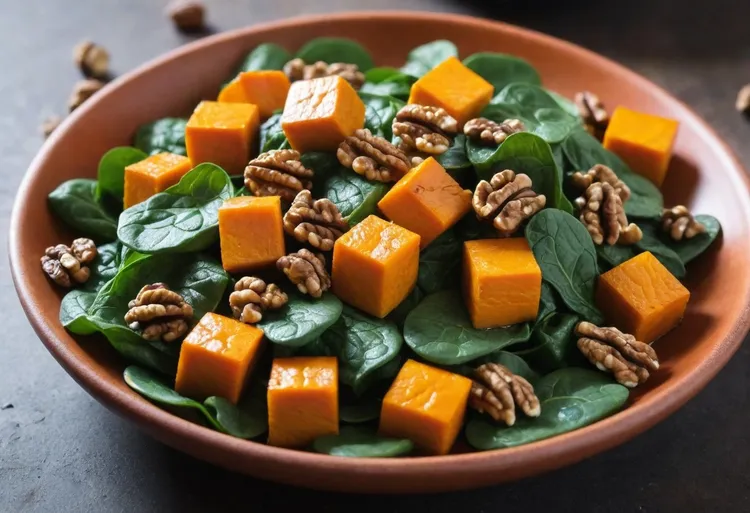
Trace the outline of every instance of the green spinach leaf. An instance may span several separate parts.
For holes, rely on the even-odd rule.
[[[611,168],[629,187],[631,191],[631,196],[625,203],[625,211],[628,216],[644,218],[660,218],[663,210],[663,199],[660,191],[650,180],[634,172],[617,156],[603,147],[597,139],[581,128],[570,132],[562,143],[563,151],[567,159],[575,170],[585,171],[597,164],[603,164]]]
[[[454,229],[449,229],[441,235],[420,252],[417,286],[426,294],[431,294],[438,291],[450,288],[457,288],[460,274],[457,270],[461,262],[463,243],[456,235]]]
[[[261,153],[272,150],[276,150],[288,147],[288,141],[281,125],[282,111],[277,111],[272,116],[262,123],[260,128],[259,145]]]
[[[407,316],[404,328],[404,338],[407,344],[421,357],[430,362],[445,365],[458,365],[492,353],[510,345],[527,340],[531,334],[528,323],[518,324],[503,328],[485,329],[475,329],[472,325],[463,303],[460,292],[453,290],[446,290],[428,296]]]
[[[329,64],[339,62],[348,63],[357,65],[360,71],[365,72],[374,67],[374,63],[368,51],[360,44],[350,39],[345,38],[327,37],[320,37],[310,41],[297,52],[296,57],[303,59],[307,63],[313,63],[317,61],[322,61]]]
[[[390,141],[393,137],[392,126],[393,120],[400,109],[404,106],[404,102],[395,98],[384,96],[380,96],[360,91],[359,95],[365,106],[365,128],[369,129],[374,135],[382,137]]]
[[[540,375],[532,369],[524,359],[516,354],[506,351],[497,351],[466,364],[455,366],[446,366],[447,370],[463,375],[474,380],[475,369],[481,365],[488,363],[496,363],[505,366],[513,373],[522,377],[529,381],[533,381],[539,379]]]
[[[584,226],[571,215],[557,209],[546,209],[534,216],[526,227],[525,234],[542,272],[543,279],[553,287],[570,310],[581,315],[584,319],[599,325],[602,321],[601,312],[595,307],[594,294],[597,279],[599,275],[596,251],[591,237]]]
[[[55,216],[61,219],[68,225],[75,230],[98,241],[109,241],[117,238],[117,219],[111,214],[106,209],[97,199],[97,181],[88,179],[74,179],[64,182],[48,195],[48,203]]]
[[[629,393],[626,387],[613,383],[611,377],[599,372],[576,368],[556,370],[535,383],[535,391],[541,403],[541,415],[537,418],[520,417],[512,427],[501,426],[484,419],[470,421],[465,432],[470,445],[481,450],[513,447],[545,439],[589,425],[620,410],[627,400]]]
[[[399,71],[398,69],[386,67],[377,67],[369,70],[365,73],[365,82],[360,90],[360,93],[367,93],[382,96],[389,96],[403,101],[407,100],[410,94],[411,87],[416,80],[415,78]]]
[[[374,397],[357,397],[356,400],[340,404],[339,409],[339,418],[341,422],[352,424],[359,424],[371,421],[380,417],[381,401]]]
[[[721,232],[721,226],[719,222],[715,217],[708,215],[696,215],[695,219],[706,227],[706,232],[698,235],[690,239],[685,239],[682,241],[674,241],[666,237],[664,239],[670,248],[677,254],[684,264],[688,263],[708,249]]]
[[[408,55],[406,63],[400,70],[403,73],[418,78],[420,78],[439,64],[450,57],[458,57],[458,50],[453,42],[446,40],[437,40],[414,48]]]
[[[494,86],[495,91],[500,91],[511,83],[524,83],[541,86],[541,79],[537,71],[528,61],[511,55],[491,52],[480,52],[467,57],[463,62],[467,67],[477,73]]]
[[[162,119],[149,123],[145,124],[139,127],[135,135],[134,146],[147,154],[152,155],[163,152],[167,152],[182,155],[187,155],[185,140],[185,133],[187,122],[186,118],[169,118]]]
[[[458,171],[465,170],[471,167],[472,163],[469,159],[466,148],[467,144],[466,136],[462,134],[458,134],[453,140],[447,151],[435,158],[452,177],[461,183],[464,177]],[[475,183],[470,184],[475,186]]]
[[[407,316],[421,301],[425,295],[423,291],[416,285],[409,294],[387,317],[390,320],[398,325],[402,330]]]
[[[359,457],[376,458],[395,457],[410,453],[413,449],[413,444],[410,440],[381,437],[372,429],[350,426],[343,426],[338,435],[328,435],[315,440],[312,447],[315,452],[342,457]]]
[[[238,67],[231,78],[233,79],[238,74],[242,72],[268,70],[282,70],[284,66],[292,57],[288,51],[279,45],[272,43],[264,43],[259,45],[249,53]]]
[[[547,89],[545,89],[548,95],[552,97],[558,104],[561,109],[576,118],[579,118],[580,114],[578,109],[575,103],[567,98],[554,91]]]
[[[205,163],[199,165],[185,175],[179,182],[162,193],[157,194],[145,201],[127,209],[121,214],[117,232],[119,239],[127,246],[141,253],[180,253],[200,251],[209,247],[218,240],[218,210],[222,203],[234,195],[234,191],[230,178],[223,169],[213,164]]]
[[[124,186],[125,168],[130,165],[145,159],[149,156],[138,148],[128,147],[116,147],[105,153],[101,159],[98,166],[98,178],[97,199],[100,199],[105,194],[110,196],[122,204],[124,193]]]
[[[570,365],[574,363],[582,363],[582,357],[576,346],[576,338],[574,330],[579,321],[578,316],[560,312],[551,312],[544,316],[535,326],[532,332],[529,345],[513,352],[521,357],[533,367],[543,372],[550,372]]]
[[[295,292],[289,294],[289,302],[279,310],[265,312],[262,319],[258,325],[264,332],[267,339],[275,344],[294,347],[300,347],[313,341],[320,336],[338,320],[341,315],[343,306],[340,300],[336,296],[329,292],[324,293],[322,297],[317,299]]]

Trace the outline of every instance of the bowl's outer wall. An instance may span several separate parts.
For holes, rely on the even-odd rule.
[[[524,477],[580,460],[631,438],[666,417],[701,389],[737,350],[748,327],[750,231],[750,202],[746,176],[724,144],[697,116],[658,87],[620,66],[573,45],[523,29],[462,16],[408,13],[361,13],[300,19],[227,33],[186,46],[119,79],[74,113],[43,147],[19,190],[10,232],[11,267],[22,304],[41,339],[66,370],[88,391],[111,409],[132,420],[161,441],[210,462],[256,476],[304,486],[351,491],[406,492],[437,491],[476,487]],[[76,342],[57,322],[60,296],[40,272],[38,258],[46,246],[71,238],[46,208],[46,197],[62,180],[95,176],[98,159],[110,147],[129,144],[138,125],[164,116],[187,115],[199,100],[215,98],[219,85],[248,51],[261,42],[275,42],[293,50],[316,36],[341,36],[356,39],[370,49],[378,65],[400,65],[412,47],[437,38],[453,39],[463,57],[478,51],[498,51],[522,56],[538,67],[545,85],[567,96],[583,88],[597,92],[608,106],[622,105],[681,120],[671,171],[663,188],[667,205],[679,202],[719,218],[724,228],[723,240],[691,266],[688,283],[693,295],[684,323],[655,345],[664,365],[646,386],[634,393],[630,406],[621,413],[586,428],[559,437],[513,449],[439,457],[386,460],[350,460],[281,449],[236,439],[193,424],[157,408],[127,388],[121,377],[123,362],[102,339],[93,337]]]

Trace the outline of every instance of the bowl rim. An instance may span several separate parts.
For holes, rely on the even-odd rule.
[[[29,166],[18,190],[11,217],[8,243],[11,273],[20,302],[34,330],[55,359],[84,389],[108,407],[169,443],[160,431],[187,443],[203,444],[240,457],[251,456],[260,466],[267,463],[293,466],[304,471],[315,469],[337,474],[364,475],[374,478],[385,474],[403,476],[417,474],[426,475],[507,471],[523,462],[527,468],[553,469],[572,461],[577,461],[624,442],[653,426],[678,409],[706,385],[729,360],[739,347],[750,326],[750,289],[745,296],[743,309],[725,338],[712,349],[710,354],[667,390],[656,391],[649,399],[630,405],[616,414],[574,431],[517,447],[459,454],[391,459],[357,458],[337,458],[326,455],[281,448],[232,437],[173,415],[138,395],[118,388],[99,375],[98,371],[69,347],[70,342],[56,337],[47,322],[48,315],[34,308],[34,292],[26,285],[20,263],[23,259],[19,227],[31,188],[32,177],[44,163],[48,150],[67,128],[111,90],[124,85],[146,72],[199,49],[256,32],[274,29],[288,29],[296,26],[327,21],[378,19],[382,21],[410,20],[416,22],[457,22],[469,28],[499,29],[559,47],[603,67],[614,67],[630,79],[651,89],[659,101],[678,106],[695,125],[699,136],[714,140],[724,152],[733,180],[750,195],[750,180],[731,148],[692,109],[646,78],[603,56],[570,42],[533,30],[495,21],[458,14],[390,10],[386,11],[362,11],[302,16],[235,29],[195,41],[168,52],[117,78],[93,99],[68,116],[42,147]],[[528,475],[536,471],[526,472],[514,470],[514,475]]]

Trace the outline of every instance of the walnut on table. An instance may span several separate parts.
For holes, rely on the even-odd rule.
[[[329,289],[331,285],[331,278],[325,266],[326,262],[323,254],[315,254],[306,249],[300,249],[299,251],[282,257],[277,261],[277,268],[282,271],[297,288],[302,293],[317,298],[321,297],[323,293]]]
[[[90,278],[90,269],[86,265],[95,259],[98,253],[95,244],[91,239],[79,238],[74,240],[70,247],[60,244],[46,248],[45,253],[41,258],[41,264],[44,271],[55,283],[62,287],[69,288],[75,284],[85,283]]]
[[[669,209],[664,209],[662,217],[662,230],[670,236],[674,241],[681,241],[685,239],[690,239],[699,234],[706,232],[706,226],[696,220],[688,208],[683,205],[678,205]]]
[[[337,152],[337,158],[342,165],[355,171],[369,180],[384,182],[394,182],[410,170],[410,162],[405,153],[385,139],[374,135],[367,129],[357,129],[352,136],[348,136],[339,146]]]
[[[238,280],[229,298],[229,304],[235,318],[246,324],[254,324],[260,321],[264,311],[278,309],[288,303],[288,296],[275,284],[267,284],[261,278],[247,276]]]
[[[344,220],[335,204],[327,199],[313,200],[312,195],[307,189],[298,193],[289,209],[283,217],[283,224],[285,232],[300,242],[308,243],[315,248],[324,251],[331,251],[336,240],[349,229],[348,223]]]
[[[185,336],[189,329],[189,322],[194,313],[192,307],[185,301],[181,295],[171,290],[163,283],[153,283],[145,286],[140,290],[135,299],[128,303],[129,309],[124,318],[130,328],[137,331],[141,331],[141,336],[147,340],[161,340],[165,342],[171,342]]]
[[[482,365],[475,370],[476,381],[473,382],[469,398],[469,406],[481,413],[488,413],[495,421],[502,422],[509,426],[515,425],[516,417],[516,410],[518,406],[528,417],[538,417],[541,412],[541,406],[532,386],[525,378],[514,374],[505,366],[494,363],[488,363]]]
[[[505,170],[494,175],[489,182],[483,180],[478,183],[473,196],[472,205],[479,220],[491,220],[494,226],[501,236],[507,237],[515,233],[524,221],[543,209],[546,204],[546,197],[533,191],[531,178],[524,174],[517,174],[511,170]]]
[[[109,54],[105,48],[97,44],[90,41],[84,41],[75,46],[73,53],[73,58],[76,65],[86,78],[106,78],[109,72]]]
[[[446,152],[451,146],[453,137],[458,133],[458,122],[448,112],[441,108],[416,104],[406,104],[396,115],[392,125],[394,135],[400,137],[404,146],[429,155],[439,155]]]
[[[284,201],[292,202],[298,193],[303,190],[310,190],[312,186],[313,171],[305,167],[300,160],[300,153],[290,149],[272,150],[261,154],[249,162],[244,172],[244,181],[247,188],[256,196],[280,196]]]

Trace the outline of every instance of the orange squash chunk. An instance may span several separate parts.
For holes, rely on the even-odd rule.
[[[206,162],[210,162],[220,166],[230,174],[241,174],[249,160],[251,148],[253,147],[260,123],[258,106],[247,103],[226,103],[203,101],[196,107],[187,124],[185,137],[187,153],[193,166]]]
[[[274,359],[268,384],[267,397],[269,421],[269,445],[291,448],[303,448],[320,436],[339,434],[338,375],[337,359],[333,357],[294,357]]]
[[[180,394],[202,400],[210,396],[223,397],[236,404],[239,400],[248,377],[263,349],[263,332],[259,329],[230,318],[211,313],[206,313],[183,341],[180,352],[175,389]]]
[[[464,298],[474,327],[478,329],[504,326],[536,319],[541,293],[542,273],[525,238],[509,238],[468,241],[464,243],[463,276]]]
[[[404,300],[416,283],[419,261],[420,236],[402,227],[384,220],[371,214],[363,221],[355,226],[336,241],[333,252],[332,279],[334,294],[344,301],[376,317],[383,318]]]
[[[281,257],[285,255],[285,247],[280,198],[276,196],[260,197],[241,196],[226,200],[218,210],[221,256],[224,269],[232,273],[251,271],[273,264]]]
[[[191,161],[186,157],[171,153],[163,152],[149,157],[143,160],[130,165],[125,168],[124,183],[124,208],[128,208],[143,201],[177,183],[191,168]]]
[[[250,71],[240,73],[232,82],[222,89],[218,97],[218,102],[237,103],[249,103],[254,104],[259,108],[260,117],[264,119],[270,117],[275,110],[283,108],[290,86],[289,78],[281,71],[275,70],[266,70],[262,71]]]
[[[598,282],[596,297],[597,306],[602,310],[608,322],[620,329],[635,336],[637,340],[650,343],[665,334],[677,325],[684,315],[691,293],[649,252],[644,252],[601,275]]]
[[[658,186],[662,184],[666,176],[679,124],[677,121],[649,114],[633,111],[623,107],[616,107],[604,136],[603,145],[621,158],[636,172],[649,179]]]
[[[493,86],[455,57],[449,57],[414,83],[411,89],[408,103],[442,107],[462,125],[467,121],[478,116],[481,111],[490,101],[494,92]]]
[[[433,454],[443,455],[449,453],[461,428],[472,382],[468,378],[426,365],[409,359],[403,366],[383,399],[380,420],[380,433],[386,436],[411,439],[417,446]]]
[[[294,82],[289,89],[281,121],[283,130],[293,149],[303,153],[310,151],[335,151],[344,138],[353,134],[355,130],[364,126],[365,107],[357,93],[347,81],[338,76],[331,76],[322,78]]]
[[[420,235],[422,249],[454,224],[470,210],[472,194],[470,190],[464,190],[445,170],[434,158],[430,157],[400,179],[378,204],[381,211],[392,221]]]

